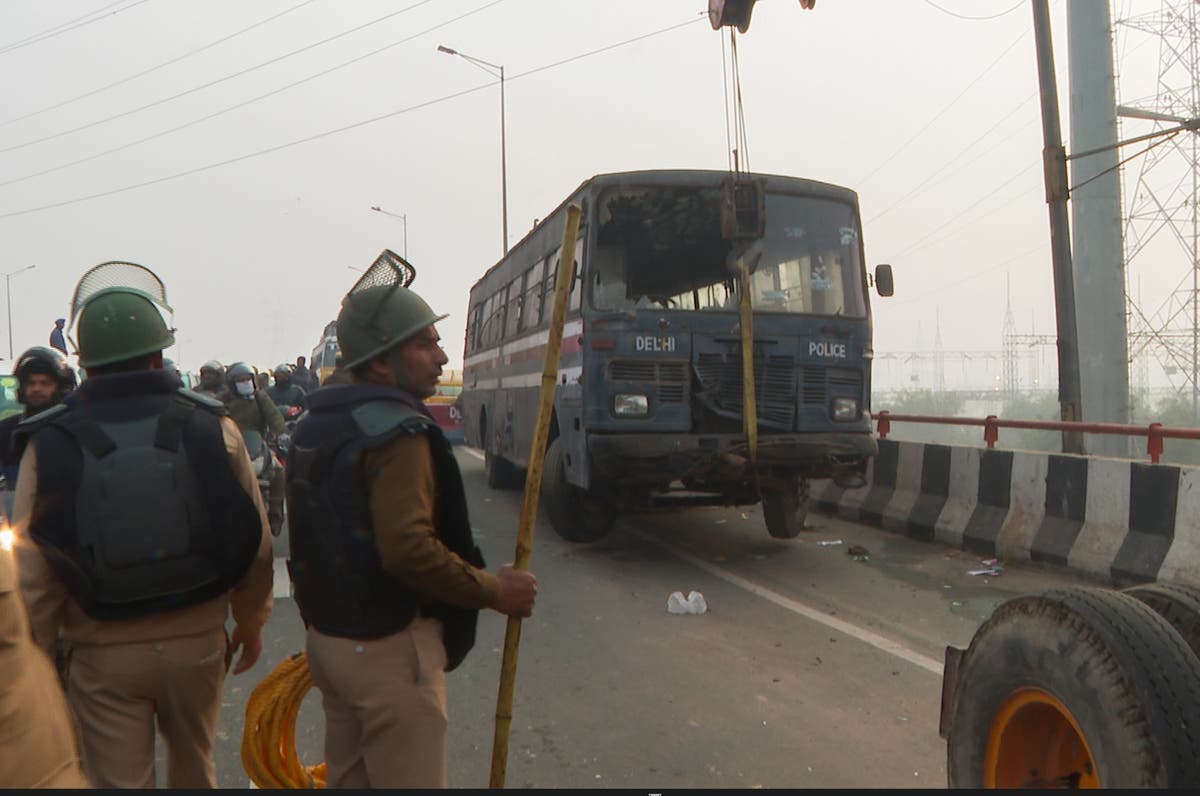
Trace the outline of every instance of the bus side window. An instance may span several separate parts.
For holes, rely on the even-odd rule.
[[[521,322],[521,329],[531,329],[540,324],[542,319],[542,294],[544,261],[539,261],[525,273],[525,288],[524,309]]]
[[[572,280],[569,304],[569,311],[579,312],[583,289],[583,273],[582,264],[585,234],[585,230],[581,230],[575,244],[572,268]]]
[[[499,342],[503,336],[507,306],[507,286],[498,291],[494,296],[494,305],[492,311],[492,318],[489,330],[489,344],[495,344]]]
[[[523,295],[520,278],[511,281],[507,289],[508,300],[507,305],[507,320],[504,333],[505,339],[513,337],[517,334],[522,313]]]
[[[494,312],[496,296],[492,295],[485,301],[482,316],[482,322],[479,337],[479,342],[481,347],[488,347],[493,342]]]
[[[467,350],[474,351],[479,347],[479,337],[483,304],[481,301],[472,307],[469,317],[469,326],[466,333]]]
[[[544,261],[546,270],[545,269],[544,285],[542,301],[542,319],[548,321],[552,316],[558,266],[557,251],[547,256]]]

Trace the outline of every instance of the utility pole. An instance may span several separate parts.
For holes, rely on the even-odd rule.
[[[1076,315],[1068,207],[1069,190],[1065,150],[1062,139],[1048,6],[1048,0],[1032,0],[1044,139],[1043,153],[1046,193],[1049,212],[1058,342],[1059,400],[1062,421],[1077,421],[1082,418],[1081,395]],[[1084,454],[1083,435],[1077,431],[1063,431],[1062,446],[1065,453]]]

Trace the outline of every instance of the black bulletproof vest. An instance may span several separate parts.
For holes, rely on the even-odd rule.
[[[458,666],[474,644],[478,611],[431,602],[383,570],[377,551],[369,502],[361,471],[363,453],[381,447],[402,434],[427,434],[430,443],[437,487],[435,515],[439,539],[452,551],[478,568],[486,565],[473,540],[461,475],[449,444],[423,405],[403,390],[376,385],[356,384],[323,387],[308,396],[308,412],[296,427],[286,468],[290,553],[288,567],[294,586],[294,595],[305,623],[328,635],[358,639],[376,639],[403,630],[419,612],[443,620],[448,672]]]
[[[253,501],[238,481],[225,446],[219,419],[224,410],[207,399],[178,387],[159,370],[89,378],[70,403],[34,417],[19,427],[17,436],[28,436],[38,453],[37,493],[31,520],[31,535],[86,614],[100,620],[127,619],[176,609],[211,599],[231,589],[246,572],[261,542],[261,520]]]

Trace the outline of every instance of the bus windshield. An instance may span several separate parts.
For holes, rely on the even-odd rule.
[[[616,187],[600,195],[596,246],[590,270],[592,304],[600,310],[625,310],[645,308],[704,311],[736,309],[739,298],[738,282],[727,263],[733,245],[720,234],[720,193],[716,188],[664,187]],[[858,220],[852,206],[824,198],[767,192],[765,202],[765,236],[755,244],[762,252],[751,278],[751,302],[756,312],[768,312],[865,317]]]

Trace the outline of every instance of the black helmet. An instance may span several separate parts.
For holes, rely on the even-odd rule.
[[[49,375],[58,382],[60,394],[74,390],[77,385],[76,373],[62,353],[55,349],[42,346],[35,346],[23,352],[17,360],[14,374],[18,380],[18,401],[24,403],[21,386],[30,375],[36,374]]]

